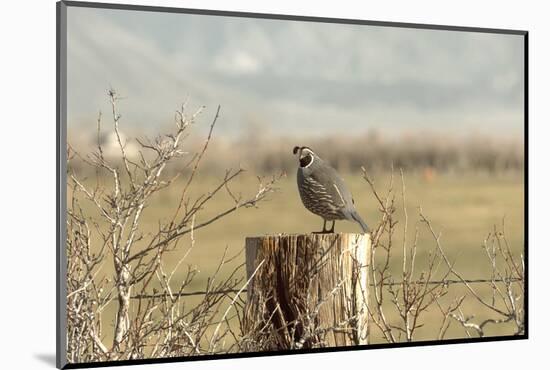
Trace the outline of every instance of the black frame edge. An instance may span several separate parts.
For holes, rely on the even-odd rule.
[[[523,110],[524,118],[524,139],[523,148],[524,152],[523,157],[524,165],[523,192],[524,222],[524,232],[523,259],[525,266],[525,293],[523,299],[524,322],[525,328],[524,327],[525,338],[529,338],[529,250],[529,32],[525,32],[523,39],[524,47],[523,52],[524,63],[523,61],[524,75],[523,80],[524,96]]]
[[[455,344],[472,344],[504,341],[527,340],[526,334],[517,336],[501,336],[477,338],[465,338],[441,340],[436,340],[396,343],[388,343],[365,345],[346,347],[335,347],[311,349],[273,351],[267,352],[252,352],[212,355],[203,355],[188,357],[175,357],[133,360],[123,360],[99,362],[66,364],[65,369],[97,368],[115,366],[140,365],[184,362],[221,360],[226,359],[249,358],[280,356],[321,353],[328,353],[358,351],[377,349],[384,349],[414,347],[448,345]]]
[[[388,27],[415,28],[450,31],[460,31],[490,33],[525,35],[527,30],[487,28],[470,26],[439,25],[420,23],[394,22],[385,21],[365,20],[349,18],[336,18],[317,16],[308,16],[285,14],[259,13],[251,12],[208,9],[184,8],[144,5],[120,4],[96,2],[88,2],[67,0],[69,1],[63,1],[67,6],[119,10],[125,10],[159,12],[191,14],[233,17],[256,18],[278,20],[303,21],[310,22],[366,25]]]
[[[67,365],[66,350],[66,251],[65,245],[66,225],[65,220],[66,212],[66,116],[67,90],[66,86],[67,76],[67,4],[62,1],[56,3],[56,129],[56,243],[56,361],[56,367],[60,369]]]

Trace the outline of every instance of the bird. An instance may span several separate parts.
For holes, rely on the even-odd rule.
[[[351,193],[338,173],[330,164],[321,158],[310,148],[306,146],[295,146],[293,149],[293,154],[298,156],[299,166],[297,172],[297,184],[301,200],[306,209],[315,214],[323,218],[323,230],[315,233],[334,233],[334,229],[336,220],[346,220],[358,223],[364,233],[369,232],[369,228],[358,213],[355,207],[353,198]],[[326,225],[328,221],[332,221],[332,228],[327,230]]]

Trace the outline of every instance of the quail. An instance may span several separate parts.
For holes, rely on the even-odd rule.
[[[298,154],[299,166],[297,173],[297,181],[300,197],[306,209],[315,214],[323,218],[323,229],[320,233],[334,233],[335,220],[347,220],[358,223],[361,227],[364,233],[368,232],[368,227],[356,211],[351,193],[335,169],[322,159],[309,148],[304,146],[300,147],[296,146],[293,150],[294,155]],[[331,229],[326,229],[327,221],[332,221],[332,225]]]

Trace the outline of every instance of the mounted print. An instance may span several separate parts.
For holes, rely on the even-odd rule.
[[[67,368],[244,357],[527,338],[527,150],[527,31],[519,31],[170,8],[74,2],[58,2],[58,255],[57,365]]]

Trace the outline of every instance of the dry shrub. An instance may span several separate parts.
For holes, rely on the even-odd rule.
[[[418,211],[419,226],[416,226],[413,240],[407,240],[409,222],[404,174],[401,170],[401,188],[395,189],[393,175],[386,191],[380,193],[373,180],[363,168],[364,179],[377,200],[381,218],[371,235],[372,247],[368,260],[362,267],[367,270],[369,286],[362,288],[363,310],[358,312],[350,311],[342,322],[330,327],[320,326],[318,313],[322,305],[329,304],[330,295],[318,300],[318,304],[307,310],[296,308],[292,311],[299,313],[292,322],[285,321],[278,306],[273,308],[269,296],[255,295],[254,304],[263,307],[245,312],[256,316],[248,317],[241,321],[242,336],[238,347],[243,351],[264,351],[327,347],[326,334],[332,332],[350,332],[352,343],[356,344],[385,342],[389,343],[410,342],[415,341],[418,330],[426,324],[426,320],[434,320],[434,310],[440,322],[423,340],[442,340],[446,338],[449,327],[453,324],[462,328],[466,337],[487,337],[486,328],[491,325],[507,325],[505,331],[507,335],[521,335],[525,333],[524,303],[525,269],[522,256],[514,255],[506,237],[503,224],[500,230],[496,226],[483,243],[483,252],[481,258],[485,257],[490,267],[485,278],[469,279],[457,270],[441,244],[441,233],[437,233],[420,207]],[[418,246],[420,232],[428,232],[433,242],[432,246]],[[290,297],[294,302],[310,302],[310,295],[316,293],[307,290],[299,297]],[[418,249],[429,249],[425,260],[419,261],[417,257]],[[395,216],[397,207],[403,207],[404,218],[399,223]],[[324,288],[334,293],[343,288],[341,283],[335,282],[334,286]],[[397,228],[402,228],[402,239],[396,240]],[[344,307],[354,307],[353,302],[343,302]],[[473,301],[473,305],[465,306],[465,300]],[[367,327],[357,328],[358,321]],[[310,282],[314,276],[303,276]],[[466,293],[451,296],[457,291]],[[351,280],[361,281],[357,276]],[[491,291],[490,297],[486,293],[487,289]],[[357,320],[364,316],[367,320]]]
[[[185,138],[202,109],[187,117],[184,104],[175,116],[175,131],[152,140],[141,140],[138,159],[130,158],[119,128],[121,116],[116,108],[119,97],[114,90],[110,90],[113,125],[119,148],[119,157],[116,162],[105,157],[101,143],[101,114],[98,119],[98,141],[96,151],[85,158],[68,146],[69,170],[68,177],[72,195],[69,202],[67,223],[67,358],[70,363],[193,355],[227,350],[221,344],[230,333],[217,327],[212,337],[207,337],[208,329],[216,323],[216,315],[227,303],[227,297],[218,291],[229,291],[239,286],[242,280],[237,278],[239,266],[228,276],[221,278],[220,272],[236,258],[223,255],[214,276],[210,277],[200,303],[190,307],[185,304],[184,294],[197,272],[188,266],[181,283],[176,285],[171,279],[184,265],[185,259],[194,244],[193,233],[243,208],[255,207],[274,191],[277,178],[259,178],[256,193],[244,195],[231,190],[232,182],[244,173],[242,169],[226,170],[224,176],[213,189],[203,190],[201,195],[192,198],[189,194],[210,141],[218,116],[219,106],[201,150],[194,153],[185,152]],[[168,188],[178,176],[185,176],[184,186],[169,221],[159,224],[155,233],[144,233],[141,228],[142,217],[153,195]],[[103,186],[96,175],[97,185],[88,185],[71,170],[70,161],[76,158],[98,173],[102,171],[109,184]],[[232,206],[195,224],[196,217],[205,210],[213,199],[225,195],[232,200]],[[166,253],[181,248],[182,237],[190,236],[191,246],[172,271],[166,271]],[[109,303],[117,306],[113,327],[103,327],[102,314]],[[167,178],[162,171],[175,160],[184,162],[183,171]],[[87,202],[92,205],[98,217],[86,213],[80,202]],[[110,277],[101,270],[106,263],[113,263],[115,273]],[[112,342],[108,343],[104,341],[106,331],[111,331]],[[92,240],[99,240],[99,245],[92,245]],[[93,232],[98,238],[91,238]]]
[[[101,143],[101,114],[97,122],[98,141],[95,152],[85,157],[68,146],[68,185],[71,189],[67,215],[67,358],[70,363],[198,355],[218,353],[262,351],[282,348],[270,331],[269,320],[260,326],[244,326],[242,294],[250,281],[239,279],[242,264],[223,278],[221,272],[242,256],[221,256],[215,274],[210,277],[198,303],[191,306],[186,303],[187,291],[197,271],[185,265],[185,259],[195,244],[194,231],[206,227],[243,208],[257,207],[274,190],[278,177],[259,178],[257,192],[245,196],[231,188],[235,179],[242,175],[243,169],[226,170],[218,185],[193,198],[189,195],[210,143],[219,112],[218,108],[207,135],[198,151],[192,152],[186,149],[185,140],[202,109],[188,116],[184,105],[176,112],[174,132],[149,140],[139,140],[138,157],[129,156],[119,128],[121,117],[117,109],[118,95],[111,89],[112,120],[119,151],[119,158],[106,158]],[[429,247],[417,245],[419,226],[414,240],[407,240],[408,211],[405,207],[406,188],[402,171],[400,189],[394,189],[393,177],[386,191],[381,193],[363,167],[364,179],[378,202],[380,221],[372,233],[372,253],[367,266],[370,286],[364,288],[365,312],[356,312],[336,327],[322,328],[317,326],[316,310],[305,312],[298,320],[302,334],[285,342],[284,348],[325,347],[324,336],[329,330],[341,330],[354,325],[358,315],[367,315],[365,338],[357,338],[357,343],[413,341],[427,311],[437,309],[442,322],[431,339],[444,339],[451,323],[461,325],[466,336],[484,336],[488,325],[513,324],[515,328],[510,335],[524,334],[524,257],[513,255],[503,228],[491,231],[484,243],[484,253],[490,264],[489,276],[478,281],[469,280],[458,271],[444,250],[440,236],[420,208],[418,215],[424,230],[432,237],[433,245],[421,269],[416,257],[418,249]],[[142,232],[142,220],[153,195],[169,188],[177,177],[186,178],[180,196],[167,222],[159,222],[155,233]],[[437,151],[420,151],[410,162],[445,168],[458,154],[443,155]],[[219,196],[229,197],[233,205],[197,224],[195,219]],[[270,171],[291,166],[280,161],[281,157],[267,150],[264,158],[258,159],[260,170]],[[188,236],[189,249],[171,271],[166,268],[166,252],[183,248],[183,236]],[[467,297],[492,314],[489,319],[476,319],[476,312],[467,312],[462,304]],[[366,159],[345,153],[347,159],[333,160],[342,167],[356,167]],[[516,162],[495,158],[482,160],[487,168],[518,166]],[[116,316],[111,320],[114,325],[105,327],[103,315],[107,305],[116,305]],[[87,166],[85,173],[95,173],[97,182],[94,186],[79,177],[78,166]],[[460,284],[467,293],[448,299],[450,284]],[[405,218],[398,224],[395,215],[400,195]],[[374,139],[369,150],[380,150],[379,158],[391,158]],[[88,202],[96,210],[93,215],[85,212],[81,202]],[[104,272],[105,263],[114,265],[114,273],[110,275]],[[403,227],[403,240],[395,240],[397,227]],[[390,268],[396,257],[401,268],[397,273]],[[184,278],[177,285],[172,278],[183,271]],[[480,291],[487,288],[492,292],[489,299]],[[410,159],[410,149],[401,156]],[[100,177],[109,183],[101,184]],[[397,247],[401,253],[395,257]]]

